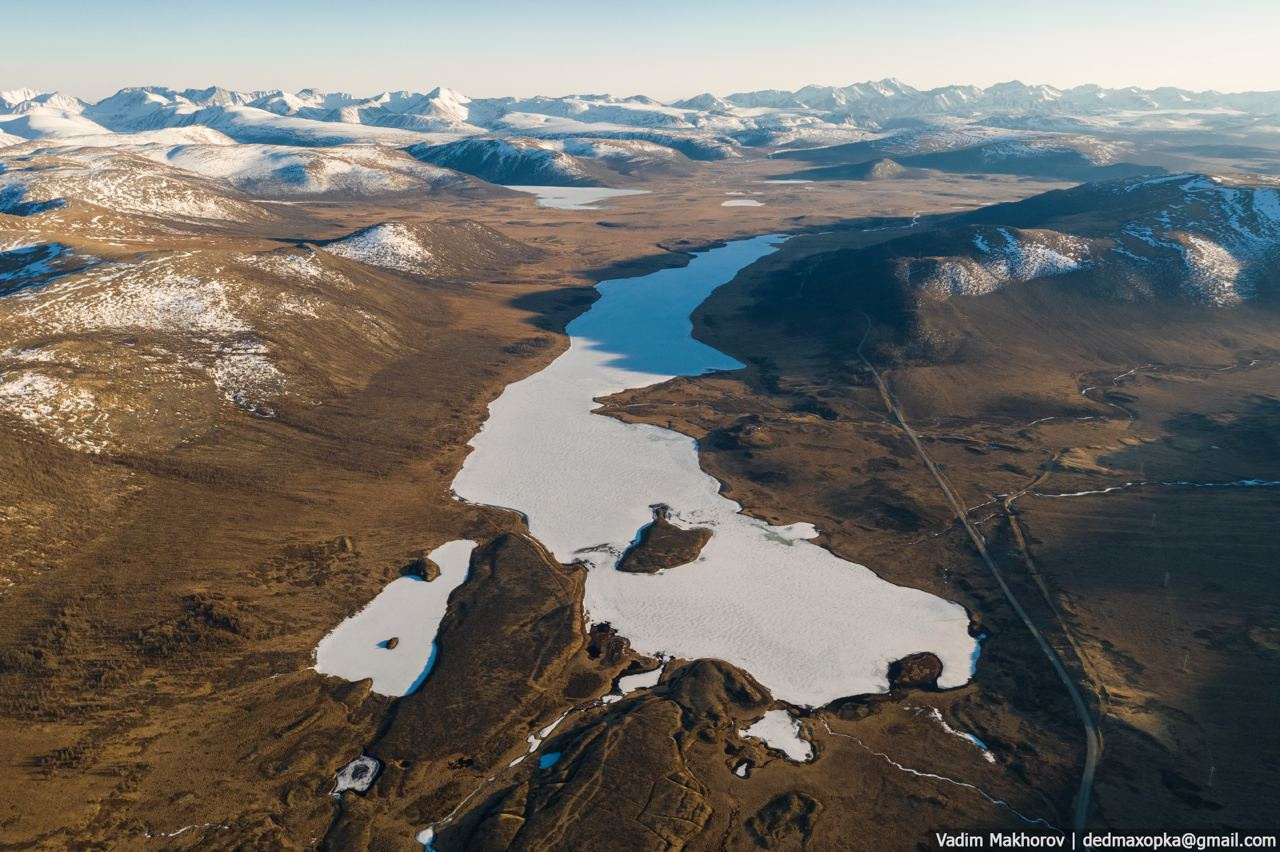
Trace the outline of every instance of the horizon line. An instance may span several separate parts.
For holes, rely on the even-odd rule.
[[[554,95],[541,93],[524,96],[509,95],[471,96],[461,89],[440,83],[424,90],[404,88],[385,88],[372,95],[361,96],[342,90],[311,86],[291,90],[279,87],[246,89],[218,85],[177,87],[163,84],[126,85],[96,100],[90,100],[62,89],[42,89],[30,86],[22,86],[0,89],[4,93],[28,91],[41,95],[65,95],[92,105],[125,91],[165,90],[178,94],[206,91],[217,91],[261,95],[276,93],[296,95],[306,91],[324,94],[342,94],[369,100],[385,95],[402,93],[424,95],[436,91],[450,91],[472,100],[523,99],[540,98],[557,99],[575,97],[605,97],[626,98],[645,97],[666,105],[704,95],[722,98],[761,92],[784,92],[792,94],[808,89],[848,89],[858,86],[894,83],[924,94],[952,88],[972,88],[986,91],[1000,86],[1019,85],[1031,88],[1050,88],[1063,93],[1092,88],[1109,91],[1127,91],[1152,92],[1167,89],[1198,95],[1227,95],[1280,94],[1280,89],[1248,89],[1227,91],[1216,89],[1195,89],[1172,85],[1145,87],[1135,85],[1107,86],[1096,83],[1083,83],[1064,88],[1050,83],[1026,83],[1017,78],[998,81],[987,86],[971,83],[950,83],[921,89],[897,77],[890,76],[877,79],[868,79],[845,84],[808,83],[795,89],[777,88],[742,89],[724,94],[703,90],[690,95],[664,100],[639,92],[627,95],[618,95],[611,92],[592,92],[578,91]]]

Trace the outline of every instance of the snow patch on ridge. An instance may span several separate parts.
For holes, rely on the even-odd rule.
[[[1060,275],[1080,269],[1089,264],[1089,248],[1083,240],[1065,235],[1030,231],[1016,233],[1008,228],[997,228],[995,232],[1001,240],[994,246],[988,235],[978,232],[971,242],[982,256],[981,260],[965,257],[936,258],[908,261],[903,274],[909,282],[943,297],[961,295],[974,296],[992,292],[1010,283],[1021,283],[1039,278]]]
[[[1253,289],[1241,281],[1242,264],[1223,246],[1210,240],[1187,234],[1183,251],[1185,262],[1189,272],[1185,287],[1191,294],[1218,307],[1238,304],[1253,294]]]
[[[0,374],[0,409],[50,434],[55,440],[72,449],[97,453],[105,448],[102,422],[104,415],[98,408],[97,402],[90,392],[62,379],[42,372],[24,371],[15,374],[10,372]]]
[[[432,253],[423,245],[411,227],[395,222],[379,224],[362,230],[346,238],[324,245],[324,250],[336,255],[371,265],[413,274],[423,274],[429,272],[434,265]]]

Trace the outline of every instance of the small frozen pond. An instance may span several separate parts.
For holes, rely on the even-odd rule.
[[[561,563],[584,562],[588,568],[584,604],[593,622],[609,622],[645,656],[724,659],[751,673],[778,698],[795,705],[820,706],[843,696],[886,691],[888,664],[909,654],[931,651],[943,662],[940,687],[955,687],[969,680],[977,643],[968,633],[969,617],[962,606],[919,590],[897,586],[809,541],[818,532],[807,522],[776,527],[745,514],[700,467],[696,442],[686,435],[649,425],[629,424],[593,413],[598,397],[687,375],[740,368],[741,363],[691,338],[690,313],[715,289],[731,280],[740,269],[773,251],[779,239],[769,236],[737,241],[697,255],[687,266],[597,285],[601,298],[568,326],[570,348],[541,372],[508,386],[494,403],[453,486],[460,499],[523,511],[531,532]],[[647,575],[614,570],[621,555],[652,518],[655,504],[669,506],[668,521],[681,527],[709,527],[714,533],[695,562]]]
[[[420,577],[406,576],[392,581],[363,609],[346,619],[321,640],[315,651],[317,672],[354,681],[371,678],[373,692],[390,696],[405,696],[416,690],[430,672],[435,656],[435,638],[451,592],[465,581],[475,541],[456,540],[435,548],[428,557],[440,567],[439,577],[429,582]]]
[[[534,733],[528,735],[526,739],[529,745],[527,752],[508,763],[509,768],[518,765],[524,761],[528,755],[533,753],[539,749],[545,739],[551,735],[554,731],[572,711],[566,712],[545,727]]]
[[[759,207],[764,206],[763,202],[752,199],[732,199],[721,202],[721,207]]]
[[[739,731],[741,736],[759,739],[769,747],[786,755],[788,759],[798,762],[805,762],[813,758],[812,745],[801,736],[799,722],[786,711],[780,709],[766,712],[763,718],[746,728]]]
[[[590,210],[607,209],[598,202],[611,198],[643,194],[648,194],[648,190],[615,189],[599,187],[573,187],[518,185],[508,185],[506,189],[537,195],[537,206],[567,210]]]
[[[621,677],[618,682],[618,692],[623,696],[640,689],[647,689],[657,685],[663,672],[664,665],[650,671]]]
[[[340,798],[343,792],[350,790],[360,793],[366,792],[371,786],[381,768],[380,762],[374,758],[367,756],[362,756],[352,761],[340,769],[335,778],[335,785],[330,795]]]
[[[648,689],[657,685],[660,680],[666,664],[664,659],[658,668],[645,672],[623,676],[619,679],[615,690],[601,699],[601,703],[606,704],[613,703],[640,689]]]

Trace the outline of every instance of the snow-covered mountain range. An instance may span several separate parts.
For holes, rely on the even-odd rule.
[[[1068,90],[1010,81],[985,88],[955,85],[921,91],[894,79],[843,86],[807,86],[796,91],[768,90],[717,96],[707,93],[666,105],[646,96],[575,95],[555,97],[473,99],[451,89],[437,88],[425,93],[398,91],[367,97],[313,90],[240,92],[219,88],[176,90],[160,87],[126,88],[93,104],[61,93],[18,89],[0,92],[0,142],[16,139],[63,138],[111,132],[124,133],[193,126],[213,128],[240,142],[324,145],[348,142],[412,143],[492,133],[544,137],[589,135],[644,139],[662,144],[664,138],[708,137],[728,146],[852,140],[858,131],[876,131],[901,120],[940,117],[1036,121],[1080,119],[1085,123],[1110,115],[1190,112],[1245,113],[1253,117],[1280,115],[1280,92],[1217,93],[1167,88],[1150,89],[1079,86]]]
[[[346,193],[375,194],[437,186],[457,171],[496,184],[611,185],[643,173],[680,174],[690,163],[766,155],[799,160],[794,178],[857,180],[873,161],[889,158],[908,176],[923,170],[1006,173],[1071,180],[1091,180],[1152,172],[1154,164],[1193,169],[1198,164],[1142,156],[1134,141],[1228,144],[1265,147],[1268,160],[1280,133],[1280,92],[1224,93],[1087,86],[1065,89],[1011,82],[988,87],[950,86],[922,91],[889,79],[840,87],[810,86],[794,91],[769,90],[718,96],[708,93],[667,104],[645,96],[580,95],[521,98],[473,98],[444,87],[424,93],[401,91],[366,97],[312,90],[239,92],[220,88],[176,90],[160,87],[126,88],[93,104],[62,93],[19,89],[0,91],[0,147],[8,154],[91,147],[120,149],[230,183],[241,190],[268,197]],[[368,181],[370,167],[388,173]]]

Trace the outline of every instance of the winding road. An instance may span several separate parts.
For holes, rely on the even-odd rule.
[[[1093,784],[1101,751],[1101,737],[1098,727],[1089,712],[1083,697],[1060,657],[1024,609],[988,551],[985,539],[972,523],[957,496],[912,429],[880,373],[863,353],[863,347],[872,327],[871,317],[867,314],[867,328],[857,348],[857,355],[873,376],[885,406],[907,436],[923,463],[937,483],[1011,607],[1031,634],[1063,683],[1082,723],[1085,735],[1086,755],[1076,799],[1073,830],[1078,837],[1085,833],[1089,814]]]

